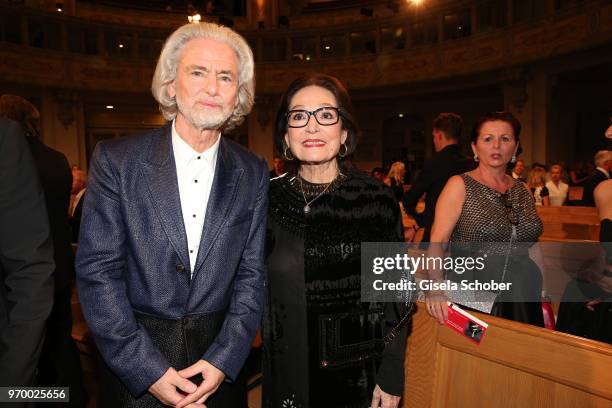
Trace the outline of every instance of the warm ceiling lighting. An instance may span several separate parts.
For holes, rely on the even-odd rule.
[[[311,56],[309,55],[308,54],[305,58],[306,61],[310,61],[311,60]]]
[[[409,0],[410,2],[416,6],[420,5],[422,2],[422,0]]]
[[[331,46],[327,45],[323,48],[326,50],[330,50],[331,48]]]
[[[201,20],[201,15],[198,13],[188,16],[188,19],[189,23],[199,23]]]
[[[120,48],[124,48],[124,45],[121,43],[119,43],[118,46]]]
[[[114,106],[112,105],[106,105],[106,109],[107,109],[111,110],[114,109]]]
[[[64,10],[60,7],[58,7],[57,10],[57,12],[61,12]]]
[[[63,3],[59,2],[57,3],[56,4],[56,11],[59,12],[63,12]]]

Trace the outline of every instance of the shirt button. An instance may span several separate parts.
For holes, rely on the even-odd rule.
[[[198,183],[198,180],[196,179],[193,181],[196,183]]]
[[[180,264],[179,264],[177,265],[176,266],[176,271],[179,272],[184,272],[185,270],[185,269],[184,265]]]
[[[196,218],[196,214],[193,214],[193,218]]]
[[[195,251],[191,250],[190,249],[190,253],[193,253]]]
[[[197,156],[197,159],[200,160],[201,158],[201,156]]]

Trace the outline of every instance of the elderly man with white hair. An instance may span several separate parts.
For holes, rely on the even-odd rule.
[[[93,153],[84,205],[76,264],[80,299],[83,311],[99,350],[109,369],[104,372],[97,407],[158,407],[169,405],[177,407],[246,407],[246,385],[240,373],[260,322],[264,293],[264,247],[269,177],[266,162],[240,146],[223,137],[222,133],[239,125],[250,111],[254,100],[254,66],[252,53],[244,38],[228,28],[208,23],[184,25],[171,35],[162,50],[152,83],[153,93],[169,125],[139,136],[100,142]]]
[[[594,191],[598,184],[606,180],[610,179],[610,174],[612,171],[612,151],[606,150],[601,150],[594,155],[594,163],[596,167],[595,173],[588,179],[583,190],[582,205],[585,206],[595,207],[594,195]]]

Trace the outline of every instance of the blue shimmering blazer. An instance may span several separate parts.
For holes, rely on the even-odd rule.
[[[269,175],[265,161],[231,141],[221,138],[215,172],[195,268],[191,279],[186,235],[182,217],[176,170],[171,141],[171,125],[142,135],[101,142],[96,147],[91,162],[89,183],[84,205],[76,263],[79,297],[85,317],[99,349],[106,362],[134,395],[140,395],[170,367],[166,359],[153,344],[148,334],[136,322],[133,311],[163,318],[180,318],[185,316],[227,310],[225,321],[213,344],[202,357],[224,372],[230,381],[235,378],[249,353],[252,339],[260,322],[264,289],[264,249]]]

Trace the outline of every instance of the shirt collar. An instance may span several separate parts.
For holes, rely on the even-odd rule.
[[[610,177],[610,176],[609,172],[605,169],[601,167],[598,166],[595,168],[605,174],[609,179]]]
[[[201,154],[195,150],[186,142],[180,137],[175,127],[175,121],[172,122],[172,144],[175,160],[178,165],[183,166],[196,159],[199,157],[213,169],[216,162],[220,143],[221,135],[220,135],[214,144],[203,152]]]

